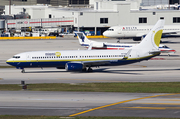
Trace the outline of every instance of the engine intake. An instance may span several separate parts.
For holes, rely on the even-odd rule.
[[[104,43],[100,42],[93,42],[92,46],[95,47],[101,48],[104,47]]]
[[[66,63],[65,67],[66,71],[82,71],[83,67],[83,64],[81,63]]]
[[[136,41],[141,41],[141,37],[134,37],[133,40]]]

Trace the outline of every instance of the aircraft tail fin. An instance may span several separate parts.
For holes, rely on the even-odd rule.
[[[91,42],[86,36],[83,32],[76,32],[76,33],[78,37],[79,42],[81,46],[89,46]]]
[[[131,48],[123,58],[123,60],[129,59],[128,58],[132,50]]]
[[[157,51],[159,47],[160,42],[162,34],[165,21],[165,20],[160,19],[146,36],[141,42],[139,45],[137,45],[138,48],[144,50],[153,51]]]

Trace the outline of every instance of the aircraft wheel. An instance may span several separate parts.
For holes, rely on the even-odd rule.
[[[82,72],[86,72],[87,71],[86,67],[82,69]]]
[[[92,72],[93,70],[90,66],[88,69],[88,72]]]
[[[26,70],[22,69],[21,73],[25,73],[25,71]]]

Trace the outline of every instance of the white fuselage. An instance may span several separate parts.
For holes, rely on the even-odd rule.
[[[147,60],[151,58],[160,54],[160,53],[158,49],[163,29],[164,24],[164,20],[159,20],[150,32],[149,32],[141,43],[129,49],[119,50],[79,50],[59,51],[43,51],[27,52],[18,54],[7,60],[6,63],[7,63],[18,68],[23,69],[22,72],[24,72],[24,68],[33,67],[51,67],[64,68],[68,71],[81,71],[86,69],[86,67],[89,67],[88,71],[90,67],[99,66],[106,66],[123,65],[138,62],[143,60]],[[84,36],[78,36],[83,40],[84,40]]]
[[[111,27],[102,34],[107,37],[122,38],[128,38],[141,37],[145,35],[150,31],[153,26],[149,25],[143,26],[138,25],[140,26],[113,26]],[[163,34],[164,35],[180,35],[180,26],[176,25],[166,25],[165,27],[164,25]]]
[[[42,51],[26,52],[15,55],[11,58],[7,60],[7,63],[11,65],[21,69],[31,67],[50,67],[65,68],[65,64],[73,62],[78,63],[82,63],[84,67],[92,66],[90,67],[97,66],[116,65],[122,65],[136,62],[153,57],[154,55],[148,53],[144,54],[141,55],[141,54],[140,50],[133,50],[133,52],[131,52],[130,57],[129,56],[128,60],[122,60],[127,54],[128,50],[129,49],[125,50],[97,50],[99,51],[91,50],[80,50],[74,51],[76,50],[64,51]],[[143,55],[143,59],[142,57]]]

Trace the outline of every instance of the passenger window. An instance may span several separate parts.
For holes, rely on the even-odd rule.
[[[20,58],[20,56],[13,56],[13,58],[17,58],[16,59]]]

